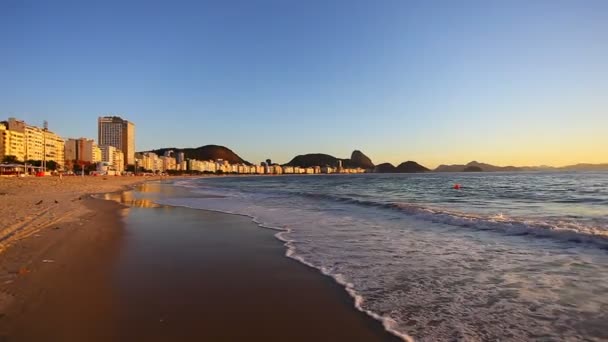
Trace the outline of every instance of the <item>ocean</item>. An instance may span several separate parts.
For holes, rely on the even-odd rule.
[[[406,340],[539,340],[548,341],[581,340],[608,340],[608,172],[521,173],[454,173],[223,177],[213,177],[177,181],[175,185],[187,188],[196,195],[159,199],[160,204],[217,211],[248,216],[262,227],[277,229],[276,237],[285,242],[286,255],[331,276],[353,296],[357,308],[382,321],[386,329]]]

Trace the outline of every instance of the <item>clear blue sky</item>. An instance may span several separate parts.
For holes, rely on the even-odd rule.
[[[228,146],[249,161],[256,162],[269,158],[284,163],[298,153],[323,152],[346,158],[353,149],[360,149],[376,162],[414,160],[431,167],[441,163],[464,163],[473,159],[500,164],[565,164],[579,161],[608,162],[608,1],[370,1],[347,0],[341,1],[166,1],[116,2],[0,0],[0,120],[14,115],[36,125],[47,119],[52,130],[65,137],[96,137],[96,117],[115,113],[136,123],[138,151],[169,146],[192,147],[213,143]]]

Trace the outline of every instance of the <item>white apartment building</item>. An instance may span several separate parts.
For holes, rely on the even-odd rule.
[[[119,172],[123,172],[125,170],[124,165],[125,165],[124,158],[124,154],[118,149],[113,146],[107,145],[103,145],[99,147],[101,154],[101,161],[108,164],[111,169]]]

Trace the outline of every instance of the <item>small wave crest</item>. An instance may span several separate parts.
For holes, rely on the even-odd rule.
[[[491,230],[500,231],[508,234],[523,235],[530,235],[538,237],[558,239],[564,241],[580,243],[588,243],[596,245],[604,249],[608,249],[608,231],[599,227],[588,226],[574,221],[559,220],[549,221],[515,218],[510,218],[502,214],[490,216],[473,215],[447,211],[438,209],[427,208],[409,204],[401,203],[395,203],[387,206],[402,211],[419,219],[426,220],[433,222],[482,230]]]
[[[323,200],[345,204],[384,209],[395,210],[419,220],[479,230],[489,230],[496,231],[510,235],[517,235],[522,236],[527,235],[542,238],[552,238],[560,241],[590,244],[603,249],[608,249],[608,223],[599,222],[595,224],[584,223],[579,220],[563,217],[559,219],[546,219],[510,217],[501,213],[487,216],[460,212],[420,204],[374,200],[340,196],[324,193],[315,193],[298,191],[291,194],[306,198],[316,200]],[[230,197],[239,197],[240,191],[234,192],[234,189],[221,189],[214,187],[202,187],[201,183],[194,180],[177,181],[175,185],[193,188],[196,192],[213,195],[221,194]],[[275,193],[257,192],[254,196],[266,197]]]
[[[545,238],[553,238],[563,241],[594,244],[603,249],[608,249],[608,229],[598,226],[591,226],[572,220],[561,219],[557,220],[550,220],[528,219],[509,217],[503,214],[488,216],[469,214],[410,203],[388,202],[381,202],[322,194],[299,193],[299,195],[310,198],[331,200],[342,203],[396,210],[420,220],[482,230],[490,230],[499,231],[511,235],[528,235]]]

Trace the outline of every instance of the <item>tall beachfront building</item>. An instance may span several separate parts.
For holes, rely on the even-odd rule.
[[[13,118],[9,118],[6,124],[8,131],[12,131],[11,136],[11,143],[18,141],[22,138],[23,146],[23,158],[19,158],[19,154],[16,159],[25,161],[29,160],[40,161],[54,161],[62,168],[64,164],[64,139],[47,129],[46,126],[42,128],[30,125],[21,120]]]
[[[25,143],[24,134],[20,132],[8,130],[8,124],[0,122],[0,163],[7,157],[12,156],[18,161],[25,161]]]
[[[116,116],[98,117],[98,142],[100,146],[109,145],[121,150],[124,154],[125,165],[135,164],[135,126],[133,123]]]

